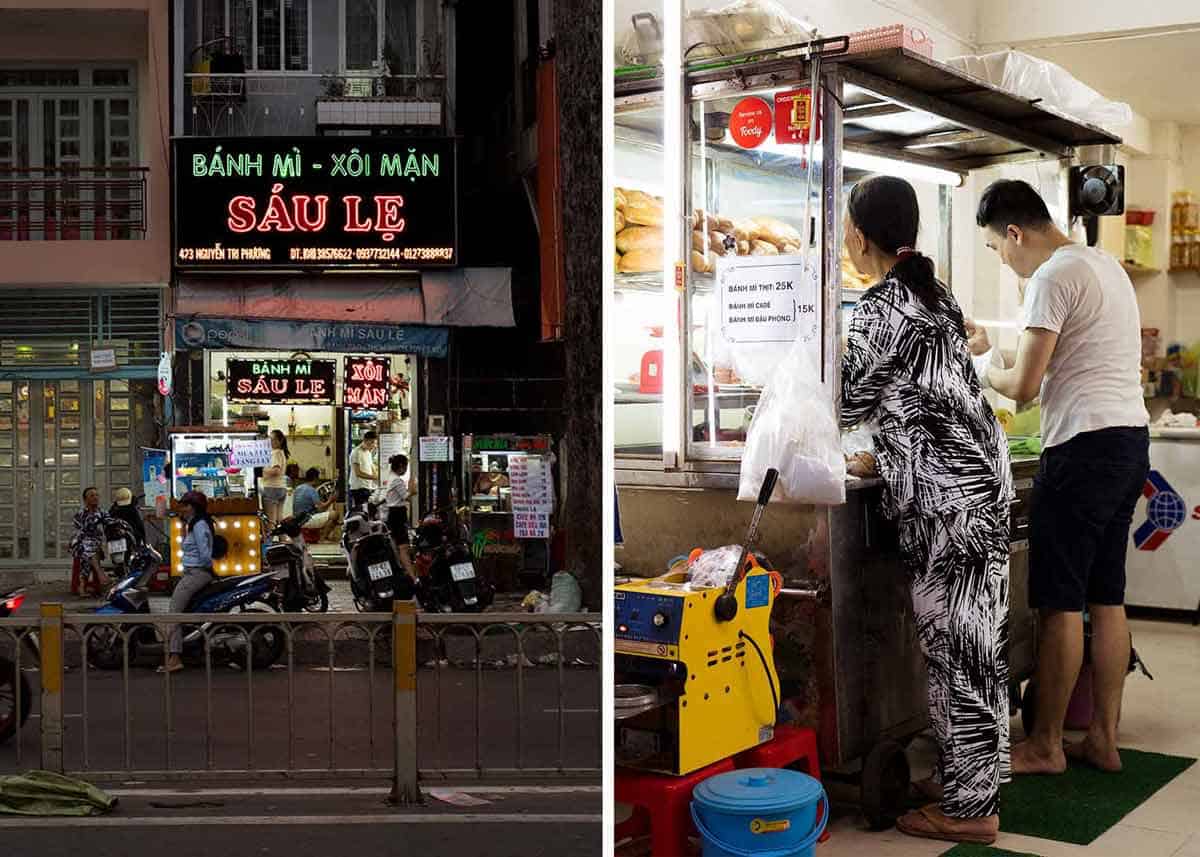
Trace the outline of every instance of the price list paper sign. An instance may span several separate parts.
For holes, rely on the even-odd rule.
[[[806,272],[802,255],[769,257],[725,257],[718,260],[717,274],[720,302],[722,335],[727,341],[735,343],[792,342],[801,337],[817,339],[820,325],[820,299],[819,276],[815,267]]]
[[[509,460],[509,476],[512,493],[511,497],[514,516],[514,537],[520,539],[549,539],[549,515],[552,511],[554,502],[549,461],[544,458],[535,456],[511,456]]]

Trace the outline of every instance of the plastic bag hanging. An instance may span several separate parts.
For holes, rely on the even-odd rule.
[[[780,475],[773,498],[776,502],[836,505],[845,502],[846,465],[832,395],[820,379],[809,353],[811,342],[799,337],[792,345],[764,388],[750,425],[741,464],[738,500],[755,501],[768,468],[777,468]]]

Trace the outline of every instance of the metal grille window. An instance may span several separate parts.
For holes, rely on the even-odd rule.
[[[346,70],[368,70],[373,68],[379,56],[379,9],[376,0],[345,0],[344,40],[345,66]]]
[[[92,347],[112,348],[116,353],[119,371],[149,377],[155,371],[162,344],[161,293],[156,289],[139,289],[103,294],[28,292],[9,292],[0,297],[0,378],[49,371],[87,376],[91,362]]]
[[[196,48],[201,56],[225,53],[240,57],[246,71],[310,71],[309,35],[311,0],[204,0],[199,6],[201,43]]]

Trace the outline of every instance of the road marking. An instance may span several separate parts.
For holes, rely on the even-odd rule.
[[[259,796],[328,796],[389,795],[391,790],[387,787],[328,787],[262,788],[216,788],[188,790],[178,789],[150,789],[128,788],[105,789],[106,793],[115,797],[166,797],[211,796],[246,797]],[[519,794],[543,795],[599,793],[602,787],[587,785],[540,786],[526,785],[497,786],[477,785],[459,786],[428,783],[429,788],[449,788],[463,793],[492,795]]]
[[[175,827],[226,826],[282,826],[381,825],[514,824],[600,824],[603,820],[602,814],[546,814],[452,813],[382,814],[352,815],[274,816],[198,816],[63,818],[0,818],[0,829],[63,828]]]

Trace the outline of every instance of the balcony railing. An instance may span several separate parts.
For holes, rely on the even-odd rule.
[[[121,240],[143,240],[146,232],[146,188],[149,167],[81,167],[31,168],[0,168],[0,241]]]
[[[197,136],[307,136],[326,128],[420,127],[428,131],[444,125],[445,75],[383,75],[368,71],[333,75],[295,72],[185,73],[186,134]]]

